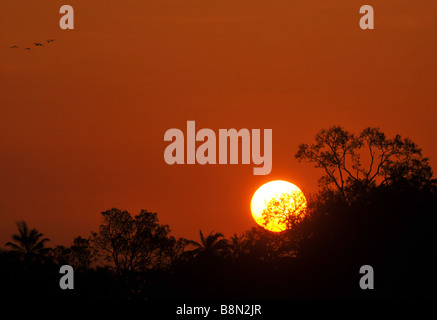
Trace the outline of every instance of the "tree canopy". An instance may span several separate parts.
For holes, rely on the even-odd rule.
[[[45,246],[46,242],[51,241],[47,238],[43,238],[44,235],[36,229],[29,229],[25,221],[17,222],[18,234],[12,235],[13,242],[7,242],[6,246],[10,247],[12,252],[24,259],[25,261],[30,262],[36,259],[40,258],[46,254],[48,250]]]
[[[378,128],[366,127],[358,136],[339,126],[333,126],[328,129],[324,129],[317,133],[313,144],[300,144],[295,156],[297,160],[311,163],[317,168],[322,168],[325,174],[319,180],[321,187],[329,189],[333,188],[339,192],[344,201],[348,202],[355,193],[365,191],[372,187],[376,187],[389,184],[401,180],[407,181],[419,185],[424,185],[430,181],[433,173],[429,164],[429,158],[423,157],[421,148],[408,138],[402,138],[399,134],[390,139]]]
[[[265,208],[262,213],[262,215],[264,222],[264,226],[270,230],[277,231],[281,231],[284,229],[291,229],[304,218],[307,211],[307,202],[304,194],[300,191],[293,191],[290,193],[283,193],[273,198],[265,204]],[[279,230],[274,230],[276,228]]]
[[[158,220],[157,214],[143,210],[133,218],[129,212],[113,208],[102,213],[103,221],[99,228],[99,232],[92,232],[91,242],[100,253],[108,260],[114,263],[116,269],[119,274],[123,274],[135,271],[145,270],[163,264],[167,263],[176,248],[180,249],[175,238],[169,235],[171,229],[166,225],[161,225]]]

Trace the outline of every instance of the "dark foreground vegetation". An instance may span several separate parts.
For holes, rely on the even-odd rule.
[[[11,298],[134,299],[269,299],[342,298],[437,298],[436,248],[437,206],[437,186],[426,158],[422,157],[421,150],[409,140],[398,137],[389,140],[377,129],[366,129],[356,137],[338,126],[318,133],[313,144],[300,146],[296,158],[313,164],[325,172],[320,181],[320,192],[309,197],[305,218],[298,221],[284,217],[288,229],[280,233],[272,233],[260,227],[226,239],[221,233],[200,234],[199,240],[175,239],[171,234],[168,226],[160,224],[157,215],[143,210],[136,217],[125,211],[112,209],[102,213],[102,224],[89,238],[76,237],[71,247],[47,247],[47,239],[35,229],[28,229],[25,223],[18,224],[19,231],[0,253],[1,290]],[[74,290],[60,290],[59,285],[59,267],[66,263],[74,268]],[[364,265],[371,265],[375,272],[375,289],[361,290],[359,268]]]

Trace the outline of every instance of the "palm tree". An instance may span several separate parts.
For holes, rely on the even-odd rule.
[[[230,250],[232,254],[233,258],[237,258],[241,256],[245,251],[245,247],[247,244],[247,240],[242,236],[240,237],[236,234],[235,234],[231,237],[230,246]]]
[[[12,237],[15,243],[11,242],[7,242],[5,246],[11,247],[11,252],[24,257],[25,261],[29,261],[33,258],[43,254],[48,250],[44,246],[45,242],[50,241],[48,238],[42,238],[44,235],[35,229],[29,230],[25,221],[17,223],[18,230],[19,234],[14,234]]]
[[[226,252],[229,248],[229,244],[222,233],[216,233],[212,230],[206,238],[200,229],[200,243],[192,240],[188,240],[187,243],[194,246],[196,248],[188,252],[196,256],[203,255],[207,256],[216,255]]]

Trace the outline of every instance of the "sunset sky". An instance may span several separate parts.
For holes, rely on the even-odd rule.
[[[378,126],[391,137],[397,133],[410,138],[421,146],[433,167],[437,170],[436,118],[437,85],[437,2],[426,0],[390,0],[380,1],[348,0],[206,0],[127,0],[59,1],[1,0],[0,8],[0,248],[16,230],[15,221],[25,220],[52,240],[51,245],[62,244],[69,245],[77,235],[86,236],[100,224],[100,212],[115,207],[137,214],[141,208],[156,212],[162,223],[169,224],[174,235],[197,239],[199,230],[223,232],[227,236],[245,231],[256,225],[250,213],[250,200],[257,188],[268,181],[280,179],[294,183],[306,193],[315,192],[321,172],[294,159],[298,144],[311,141],[320,129],[339,124],[356,133],[367,126]],[[253,165],[166,165],[163,155],[168,142],[163,141],[165,131],[171,128],[185,129],[187,120],[195,120],[197,129],[273,129],[273,169],[269,176],[252,175]],[[359,9],[366,3],[375,8],[375,31],[359,29]],[[75,10],[75,30],[59,29],[59,7],[69,3]],[[38,49],[31,43],[56,38],[54,42]],[[31,51],[9,49],[13,46],[31,47]]]

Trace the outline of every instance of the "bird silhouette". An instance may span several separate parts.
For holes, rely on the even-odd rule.
[[[39,42],[34,42],[33,45],[39,47],[44,47],[43,41]],[[46,39],[48,40],[43,40],[47,43],[51,43],[57,40],[55,39]],[[20,48],[16,45],[14,45],[9,48],[13,49],[18,49]],[[25,47],[24,50],[31,51],[31,48],[29,47]]]

